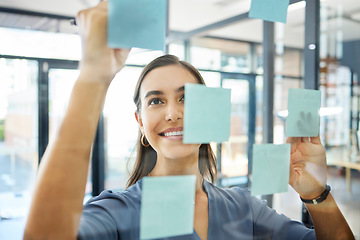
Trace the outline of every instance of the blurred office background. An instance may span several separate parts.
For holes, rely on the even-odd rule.
[[[333,194],[356,236],[360,238],[360,146],[359,119],[360,97],[360,0],[321,0],[303,1],[291,0],[286,24],[265,22],[261,20],[248,18],[251,0],[169,0],[168,39],[167,52],[191,63],[200,70],[208,86],[232,88],[232,98],[231,136],[229,141],[221,144],[212,144],[218,157],[219,177],[217,185],[250,187],[251,173],[252,143],[284,143],[288,92],[288,88],[305,88],[320,89],[322,93],[320,136],[327,151],[329,179]],[[78,28],[69,23],[79,10],[96,5],[98,0],[55,1],[43,0],[0,0],[0,239],[20,239],[28,208],[39,162],[49,140],[54,137],[61,122],[73,84],[79,74],[77,69],[81,51]],[[134,117],[135,106],[132,101],[133,89],[143,66],[165,52],[133,49],[125,67],[116,77],[108,93],[94,146],[86,191],[88,198],[104,189],[120,190],[124,189],[135,155],[134,146],[136,142],[138,127]],[[290,186],[289,192],[267,196],[270,206],[296,220],[303,221],[302,204]],[[315,4],[315,9],[310,8],[309,4]]]

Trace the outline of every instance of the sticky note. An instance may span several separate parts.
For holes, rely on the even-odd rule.
[[[289,89],[288,100],[288,115],[286,121],[286,135],[289,137],[311,137],[318,136],[319,134],[320,119],[319,112],[321,104],[321,92],[317,90],[297,89]]]
[[[249,13],[249,17],[251,18],[255,18],[262,19],[268,21],[275,22],[279,22],[286,23],[287,13],[287,9],[289,5],[289,0],[252,0],[250,9]]]
[[[277,145],[273,144],[260,144],[253,146],[253,165],[252,170],[251,193],[252,196],[259,195],[266,195],[275,193],[286,192],[288,189],[289,178],[290,160],[290,154],[291,144],[281,144]]]
[[[181,235],[191,234],[193,233],[195,190],[195,183],[196,177],[193,175],[189,175],[185,176],[150,177],[143,177],[142,188],[142,193],[140,223],[140,239],[151,239],[162,238]]]
[[[114,48],[129,48],[133,47],[156,50],[164,50],[165,45],[167,10],[167,0],[109,0],[108,13],[108,46]]]
[[[222,88],[211,88],[201,84],[185,84],[185,95],[184,118],[184,126],[183,143],[204,143],[228,141],[230,134],[231,106],[231,90]]]

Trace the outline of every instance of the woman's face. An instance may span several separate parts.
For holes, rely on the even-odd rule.
[[[183,144],[183,132],[184,98],[184,87],[186,83],[198,84],[198,80],[184,67],[177,65],[171,65],[157,68],[149,72],[144,79],[140,88],[140,93],[141,105],[140,114],[136,114],[137,120],[148,141],[157,153],[158,157],[171,158],[183,158],[194,154],[198,155],[200,144]]]

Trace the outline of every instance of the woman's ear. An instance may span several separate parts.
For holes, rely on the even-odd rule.
[[[143,127],[143,125],[141,117],[138,111],[136,111],[135,114],[136,121],[137,121],[140,127]]]

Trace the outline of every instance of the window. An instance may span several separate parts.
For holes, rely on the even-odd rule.
[[[105,179],[105,189],[124,189],[130,173],[132,169],[136,155],[136,142],[139,128],[134,115],[136,108],[133,102],[133,94],[137,80],[141,72],[142,68],[130,67],[124,67],[116,76],[109,89],[104,107],[105,138],[106,150]]]
[[[34,184],[38,160],[38,125],[37,88],[38,66],[36,61],[23,60],[17,59],[8,59],[0,58],[0,158],[0,217],[9,218],[23,217],[27,214],[28,206],[30,202],[30,194]]]

